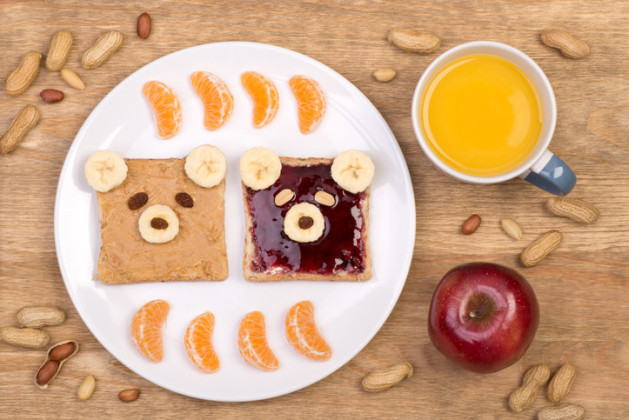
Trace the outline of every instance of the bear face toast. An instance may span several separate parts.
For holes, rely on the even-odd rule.
[[[185,159],[124,159],[109,151],[97,151],[88,160],[85,166],[85,175],[90,185],[96,190],[101,228],[101,247],[98,262],[98,277],[101,282],[111,284],[122,284],[157,281],[225,280],[228,273],[224,226],[224,200],[226,160],[216,147],[205,145],[194,149]]]
[[[368,238],[370,184],[374,174],[374,166],[368,155],[357,151],[350,151],[342,153],[334,159],[318,158],[301,159],[277,156],[268,149],[258,147],[248,151],[241,157],[240,164],[246,223],[245,249],[243,265],[244,277],[251,281],[316,280],[347,281],[361,281],[371,278],[371,262]]]

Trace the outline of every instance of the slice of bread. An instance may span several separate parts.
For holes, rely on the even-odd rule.
[[[225,180],[213,188],[204,188],[191,181],[184,172],[184,159],[125,159],[128,169],[128,176],[121,185],[106,193],[97,193],[100,223],[101,247],[98,262],[98,278],[101,282],[111,284],[125,284],[145,282],[170,281],[225,280],[228,275],[224,222],[224,200]],[[179,231],[176,237],[168,242],[159,244],[146,242],[140,234],[138,220],[144,209],[156,204],[168,205],[176,214],[179,220]],[[148,194],[148,202],[138,209],[132,211],[128,205],[129,198],[140,192]],[[191,208],[180,205],[174,196],[181,191],[189,194],[194,203]]]
[[[330,170],[333,160],[325,158],[300,158],[280,157],[282,168],[280,179],[267,189],[255,191],[242,184],[246,224],[243,266],[244,277],[248,280],[258,282],[296,280],[337,281],[363,281],[371,278],[371,259],[368,234],[369,222],[369,188],[362,193],[354,194],[345,191],[332,179]],[[293,204],[307,202],[317,206],[323,215],[326,225],[322,237],[312,243],[299,243],[292,240],[283,232],[284,216]],[[275,205],[274,198],[277,193],[286,188],[290,189],[296,194],[291,201],[279,207]],[[314,198],[315,192],[323,190],[335,196],[335,205],[330,207],[318,203]]]

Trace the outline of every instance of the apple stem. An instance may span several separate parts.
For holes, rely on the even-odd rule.
[[[485,314],[486,310],[485,306],[479,306],[477,307],[469,313],[470,318],[482,318]]]

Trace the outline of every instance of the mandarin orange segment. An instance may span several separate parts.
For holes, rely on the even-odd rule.
[[[160,362],[163,358],[163,349],[162,328],[168,315],[170,306],[166,301],[158,299],[149,302],[140,308],[134,316],[131,325],[131,335],[133,343],[140,353],[149,360],[155,362]]]
[[[206,312],[193,319],[189,325],[185,334],[184,341],[186,352],[191,361],[203,372],[210,373],[216,372],[220,366],[219,360],[214,350],[212,342],[212,337],[214,330],[214,326],[215,320],[214,315],[210,312]]]
[[[331,349],[320,333],[314,319],[314,307],[312,302],[306,300],[298,303],[291,308],[286,317],[285,323],[287,340],[298,352],[313,360],[320,361],[328,360],[331,356]]]
[[[264,315],[258,311],[254,311],[245,315],[240,324],[238,335],[238,345],[241,356],[250,365],[265,371],[271,371],[279,368],[279,362],[269,346],[267,341]]]
[[[279,95],[275,84],[269,79],[257,72],[249,71],[241,74],[241,83],[251,98],[254,104],[253,113],[253,123],[256,128],[262,128],[273,120],[279,108]]]
[[[182,121],[182,114],[181,105],[178,98],[173,90],[162,82],[154,81],[150,81],[145,83],[142,91],[149,103],[153,111],[158,132],[159,137],[166,139],[173,137],[180,129]]]
[[[204,124],[207,129],[212,131],[216,130],[225,124],[231,116],[233,109],[233,96],[225,83],[217,76],[208,72],[193,72],[190,78],[193,88],[203,103],[204,109]]]
[[[326,101],[325,96],[318,83],[313,80],[299,75],[295,75],[289,81],[289,85],[297,103],[299,128],[302,134],[308,134],[313,132],[320,124],[324,116],[326,109]]]

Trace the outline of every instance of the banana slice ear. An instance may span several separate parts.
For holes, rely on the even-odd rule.
[[[101,150],[92,154],[85,163],[84,170],[85,177],[89,185],[99,192],[107,192],[123,183],[127,176],[128,168],[123,158],[115,153],[108,150]]]
[[[358,193],[366,190],[371,183],[375,173],[375,166],[369,155],[359,151],[352,150],[340,153],[335,159],[331,167],[331,175],[335,182],[343,189],[351,193]]]
[[[248,187],[254,190],[260,190],[268,188],[278,180],[281,172],[282,165],[278,156],[270,150],[263,147],[255,147],[245,152],[240,159],[240,171],[242,182]]]
[[[217,147],[210,145],[203,145],[193,149],[186,158],[184,168],[185,172],[190,179],[201,187],[210,188],[219,184],[225,177],[227,165],[225,156]]]

